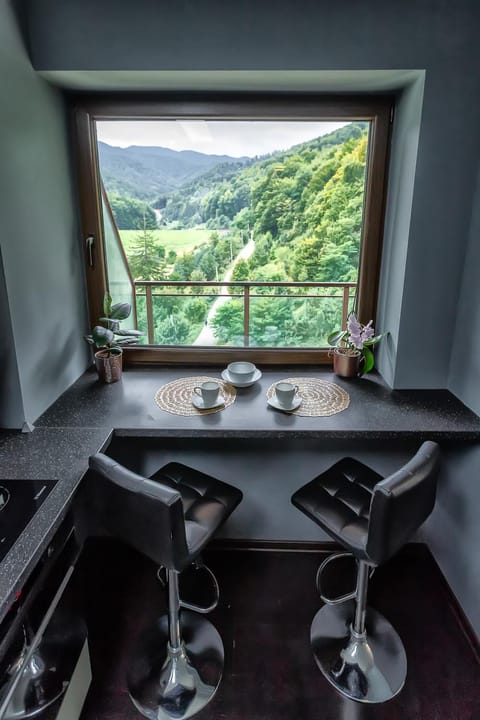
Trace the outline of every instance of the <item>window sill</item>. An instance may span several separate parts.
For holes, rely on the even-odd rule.
[[[293,365],[332,365],[331,349],[325,348],[288,348],[284,349],[266,348],[229,348],[195,347],[151,346],[144,345],[124,348],[124,365],[173,365],[177,363],[181,365],[225,365],[233,361],[241,359],[250,361],[264,366]]]

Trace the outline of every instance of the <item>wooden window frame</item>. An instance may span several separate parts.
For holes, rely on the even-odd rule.
[[[344,95],[266,94],[256,95],[239,93],[214,95],[200,94],[102,94],[96,95],[76,95],[72,99],[82,229],[83,233],[87,291],[90,321],[92,327],[102,314],[103,296],[108,284],[104,243],[96,128],[96,121],[142,119],[268,120],[345,120],[370,122],[364,206],[364,216],[357,291],[357,313],[362,322],[375,319],[379,280],[386,196],[391,122],[393,115],[394,98],[390,95]],[[264,364],[315,364],[332,362],[328,348],[238,348],[142,345],[123,349],[126,363],[199,364],[220,364],[241,358]],[[93,262],[86,240],[90,235],[95,239]]]

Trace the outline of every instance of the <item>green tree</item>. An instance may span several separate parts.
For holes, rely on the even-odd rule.
[[[249,279],[250,270],[249,265],[247,261],[243,259],[239,259],[235,265],[232,274],[232,281],[245,281]]]
[[[314,237],[309,237],[300,241],[295,248],[293,256],[293,263],[292,274],[295,281],[305,282],[306,281],[316,281],[318,276],[318,259],[322,244],[321,239]]]
[[[294,329],[293,316],[293,306],[294,300],[288,298],[274,297],[257,299],[252,305],[250,319],[250,335],[254,344],[261,346],[267,346],[290,345],[289,337]]]
[[[163,279],[165,270],[165,250],[162,246],[163,254],[159,251],[154,236],[153,231],[145,225],[144,227],[134,239],[131,245],[128,258],[130,270],[135,280],[156,280]]]
[[[254,221],[252,212],[250,207],[244,207],[236,214],[233,220],[233,226],[239,230],[245,232],[245,233],[249,232],[251,227],[253,227],[253,223]]]
[[[157,322],[155,329],[155,334],[156,342],[160,344],[171,345],[183,345],[189,336],[190,324],[183,314],[179,313],[173,313],[164,320]]]
[[[214,318],[211,322],[214,334],[220,344],[238,344],[243,345],[244,326],[243,309],[243,302],[239,300],[231,300],[218,308]]]
[[[182,255],[177,257],[173,270],[170,276],[172,280],[191,280],[191,275],[195,268],[195,262],[194,257],[192,253],[185,253]]]
[[[252,269],[259,267],[261,268],[269,263],[271,258],[271,252],[274,244],[273,239],[270,233],[268,233],[256,237],[255,244],[255,249],[253,254],[249,260],[250,268]]]
[[[188,320],[194,323],[203,323],[207,315],[208,309],[207,303],[204,299],[196,298],[189,301],[185,309],[185,315]]]
[[[203,271],[196,267],[192,272],[190,278],[191,281],[199,282],[203,282],[207,280],[207,279]],[[196,286],[191,288],[191,294],[199,295],[204,294],[206,288],[200,286]]]
[[[119,229],[136,229],[146,227],[152,230],[157,228],[157,223],[155,214],[152,208],[146,203],[131,197],[112,193],[108,195],[110,205],[116,224]]]

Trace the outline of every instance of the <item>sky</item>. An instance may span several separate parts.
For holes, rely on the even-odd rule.
[[[208,154],[227,155],[233,157],[247,156],[251,157],[288,149],[294,145],[316,138],[348,124],[344,122],[327,121],[323,122],[301,121],[217,121],[195,120],[153,120],[149,121],[97,121],[97,135],[99,140],[117,147],[127,147],[133,145],[166,147],[175,150],[193,150]]]

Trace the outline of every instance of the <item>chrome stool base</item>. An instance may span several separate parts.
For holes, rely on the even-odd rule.
[[[338,605],[325,605],[315,615],[311,628],[311,643],[316,662],[326,679],[343,695],[355,701],[366,703],[381,703],[393,698],[402,688],[406,679],[407,664],[405,651],[400,637],[388,621],[374,609],[367,607],[365,624],[366,632],[362,634],[355,633],[351,627],[355,613],[355,602],[345,602]]]
[[[221,638],[215,627],[203,617],[188,611],[182,611],[180,615],[180,630],[182,641],[180,650],[173,650],[169,643],[169,629],[167,616],[160,617],[153,627],[149,627],[141,636],[128,672],[128,686],[130,696],[138,711],[151,720],[185,720],[201,710],[213,697],[220,683],[224,661],[224,650]]]

